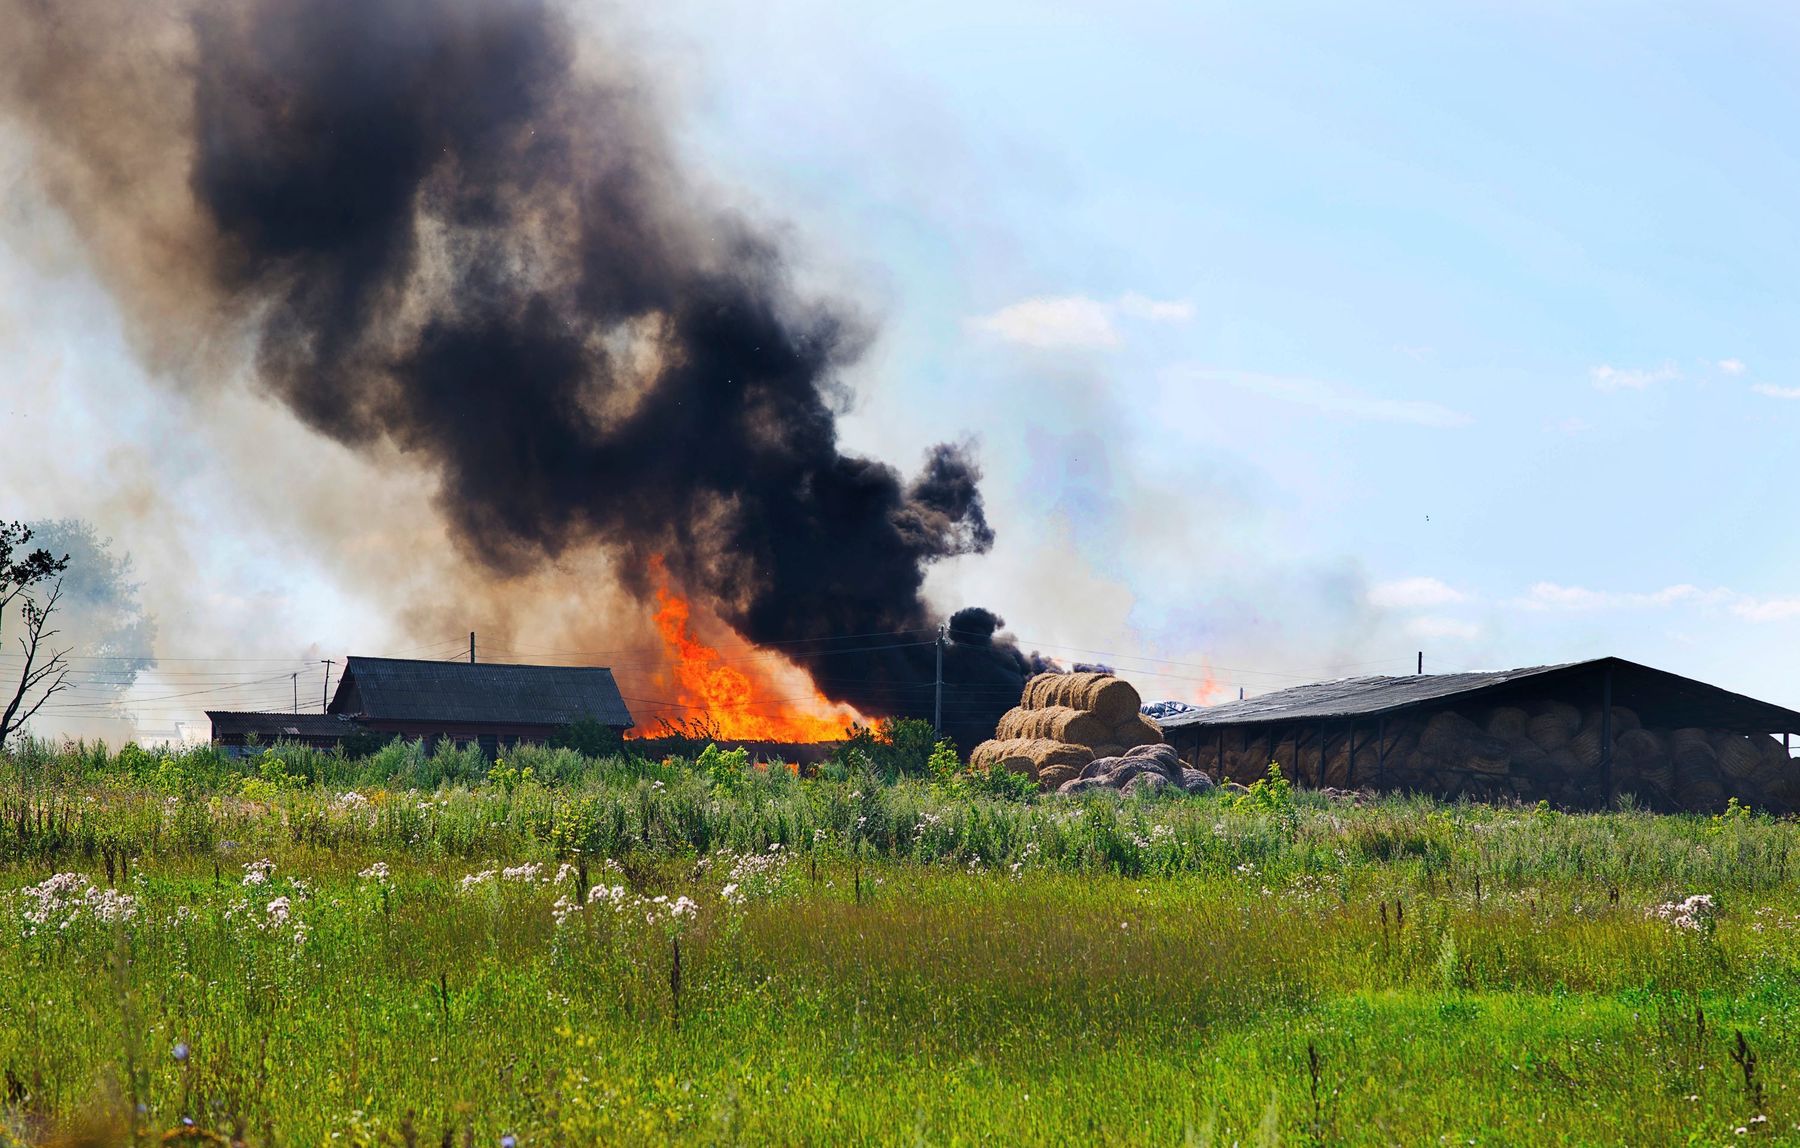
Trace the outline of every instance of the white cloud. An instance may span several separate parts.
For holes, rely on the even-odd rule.
[[[1549,582],[1537,582],[1518,604],[1531,609],[1582,611],[1596,610],[1668,607],[1676,603],[1717,596],[1720,592],[1704,592],[1691,584],[1680,584],[1649,592],[1598,591],[1580,587],[1564,586]]]
[[[1800,617],[1800,598],[1793,597],[1760,599],[1743,595],[1730,606],[1732,614],[1749,621],[1760,622],[1782,621]]]
[[[1779,399],[1791,400],[1800,399],[1800,387],[1785,387],[1768,384],[1754,384],[1751,389],[1758,394]]]
[[[1578,612],[1583,611],[1668,609],[1680,605],[1724,610],[1734,617],[1753,623],[1771,623],[1800,619],[1800,596],[1759,597],[1725,588],[1705,590],[1690,584],[1678,584],[1647,592],[1621,591],[1601,591],[1546,582],[1533,584],[1527,596],[1513,600],[1512,605],[1529,610]]]
[[[1719,361],[1716,365],[1719,370],[1726,374],[1735,376],[1743,374],[1747,369],[1746,365],[1742,360],[1735,358],[1727,358]]]
[[[1269,375],[1251,372],[1185,368],[1178,375],[1192,381],[1217,382],[1328,412],[1373,421],[1403,423],[1443,429],[1467,426],[1473,422],[1472,416],[1435,402],[1384,398],[1325,381],[1302,377]]]
[[[1369,589],[1367,597],[1370,604],[1379,608],[1398,609],[1428,608],[1466,601],[1467,595],[1436,578],[1428,577],[1413,577],[1376,584]]]
[[[1194,317],[1194,306],[1188,301],[1158,301],[1136,293],[1128,293],[1120,298],[1116,306],[1120,313],[1131,317],[1161,322],[1188,322]]]
[[[1082,297],[1028,299],[1005,307],[991,314],[968,320],[971,328],[1013,343],[1036,348],[1087,348],[1102,349],[1117,346],[1121,340],[1112,320],[1112,309],[1105,303]]]
[[[1473,640],[1481,637],[1482,629],[1477,622],[1438,616],[1421,616],[1410,619],[1405,628],[1410,635],[1424,639],[1444,639]]]
[[[1680,377],[1679,371],[1670,363],[1653,369],[1619,368],[1604,364],[1590,369],[1590,374],[1596,388],[1605,391],[1625,389],[1644,389],[1652,384],[1671,381]]]
[[[1119,346],[1123,340],[1116,321],[1119,317],[1154,322],[1185,322],[1193,319],[1193,304],[1182,301],[1158,301],[1133,292],[1111,302],[1080,296],[1052,296],[1029,298],[967,321],[968,328],[1016,344],[1039,349],[1107,349]]]

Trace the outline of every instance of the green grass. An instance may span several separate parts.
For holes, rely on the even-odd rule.
[[[160,1138],[183,1120],[253,1144],[498,1143],[601,1143],[1638,1144],[1800,1139],[1800,898],[1788,873],[1797,826],[1758,816],[1571,815],[1388,799],[1363,806],[1292,797],[1007,802],[952,784],[702,777],[682,768],[615,762],[548,786],[515,778],[429,792],[280,784],[247,798],[241,780],[164,787],[114,771],[16,772],[0,796],[0,1051],[6,1127],[26,1143],[80,1133],[101,1141]],[[134,917],[106,923],[89,907],[33,925],[22,889],[62,870],[106,888],[108,858]],[[1717,914],[1691,930],[1652,915],[1654,906],[1697,892],[1716,898]],[[536,879],[462,879],[530,861]],[[247,866],[266,857],[276,867],[264,884],[246,884]],[[621,892],[571,909],[585,883]],[[1740,1032],[1756,1062],[1748,1080],[1735,1055]]]

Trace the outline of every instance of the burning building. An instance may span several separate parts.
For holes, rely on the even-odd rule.
[[[968,748],[1016,698],[1031,667],[984,609],[943,618],[921,595],[931,565],[992,547],[975,458],[964,445],[931,446],[914,474],[842,449],[836,420],[875,325],[854,302],[799,291],[780,234],[699,188],[678,159],[652,75],[586,11],[554,1],[181,0],[122,8],[108,0],[0,0],[0,112],[33,148],[33,169],[116,299],[144,362],[204,405],[211,390],[249,387],[369,465],[423,476],[465,573],[452,585],[410,588],[403,605],[461,619],[529,615],[510,595],[539,573],[597,554],[609,580],[594,596],[634,602],[667,636],[702,618],[768,658],[753,672],[675,642],[660,665],[628,671],[665,683],[677,705],[741,726],[771,720],[781,735],[825,735],[853,716],[932,715],[940,664],[947,728]],[[610,644],[606,621],[595,621],[592,645]]]

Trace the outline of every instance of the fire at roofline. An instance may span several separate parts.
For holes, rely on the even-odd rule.
[[[0,51],[0,112],[30,135],[49,196],[65,208],[133,328],[141,355],[161,373],[216,383],[244,368],[221,348],[250,347],[254,382],[308,428],[385,465],[425,466],[437,477],[436,506],[461,550],[499,579],[595,546],[607,551],[630,599],[657,614],[673,594],[752,644],[780,649],[830,702],[865,715],[930,716],[938,652],[930,641],[877,643],[847,635],[930,634],[942,623],[920,594],[928,567],[948,557],[986,553],[993,542],[970,449],[940,444],[915,475],[840,450],[832,398],[874,334],[870,320],[845,300],[802,296],[774,233],[702,196],[674,156],[651,84],[624,49],[596,42],[553,0],[199,0],[121,8],[101,0],[0,0],[10,36]],[[984,735],[1034,667],[986,609],[952,616],[942,672],[962,699],[944,725],[966,745]]]

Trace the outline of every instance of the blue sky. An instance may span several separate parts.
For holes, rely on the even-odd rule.
[[[1793,531],[1800,364],[1792,336],[1800,258],[1800,12],[1747,4],[843,4],[797,0],[738,5],[672,0],[628,14],[591,10],[657,77],[683,152],[717,197],[783,230],[805,287],[852,301],[881,333],[852,375],[846,444],[910,469],[937,440],[973,440],[985,465],[996,551],[935,569],[928,587],[939,606],[991,605],[1028,647],[1113,661],[1154,697],[1231,697],[1326,675],[1435,669],[1513,666],[1617,653],[1800,707],[1800,533]],[[457,574],[455,549],[427,526],[405,540],[361,525],[375,471],[241,393],[216,410],[147,376],[17,147],[0,148],[0,337],[12,369],[0,388],[9,417],[33,428],[0,463],[0,500],[40,516],[90,516],[136,556],[171,658],[229,650],[256,663],[169,663],[142,713],[171,721],[199,707],[173,687],[234,673],[270,679],[231,701],[274,706],[321,657],[456,643],[473,622],[417,608]],[[419,482],[381,492],[396,520],[427,521],[430,488]],[[417,576],[396,587],[387,554],[404,545]]]
[[[1749,5],[1042,5],[838,5],[795,1],[735,9],[675,3],[651,24],[653,49],[680,77],[686,148],[725,187],[792,226],[817,274],[848,286],[884,323],[847,436],[900,462],[935,437],[976,436],[988,462],[1004,540],[994,560],[941,580],[987,601],[1051,641],[1270,670],[1238,685],[1426,650],[1428,666],[1501,665],[1619,652],[1800,704],[1789,668],[1800,629],[1793,444],[1800,389],[1791,337],[1800,173],[1795,15]],[[1112,585],[1117,601],[1085,617],[1020,581],[1037,541],[1056,532]],[[1184,506],[1158,538],[1114,538],[1120,503]],[[1106,427],[1098,471],[1067,462],[1096,427]]]

